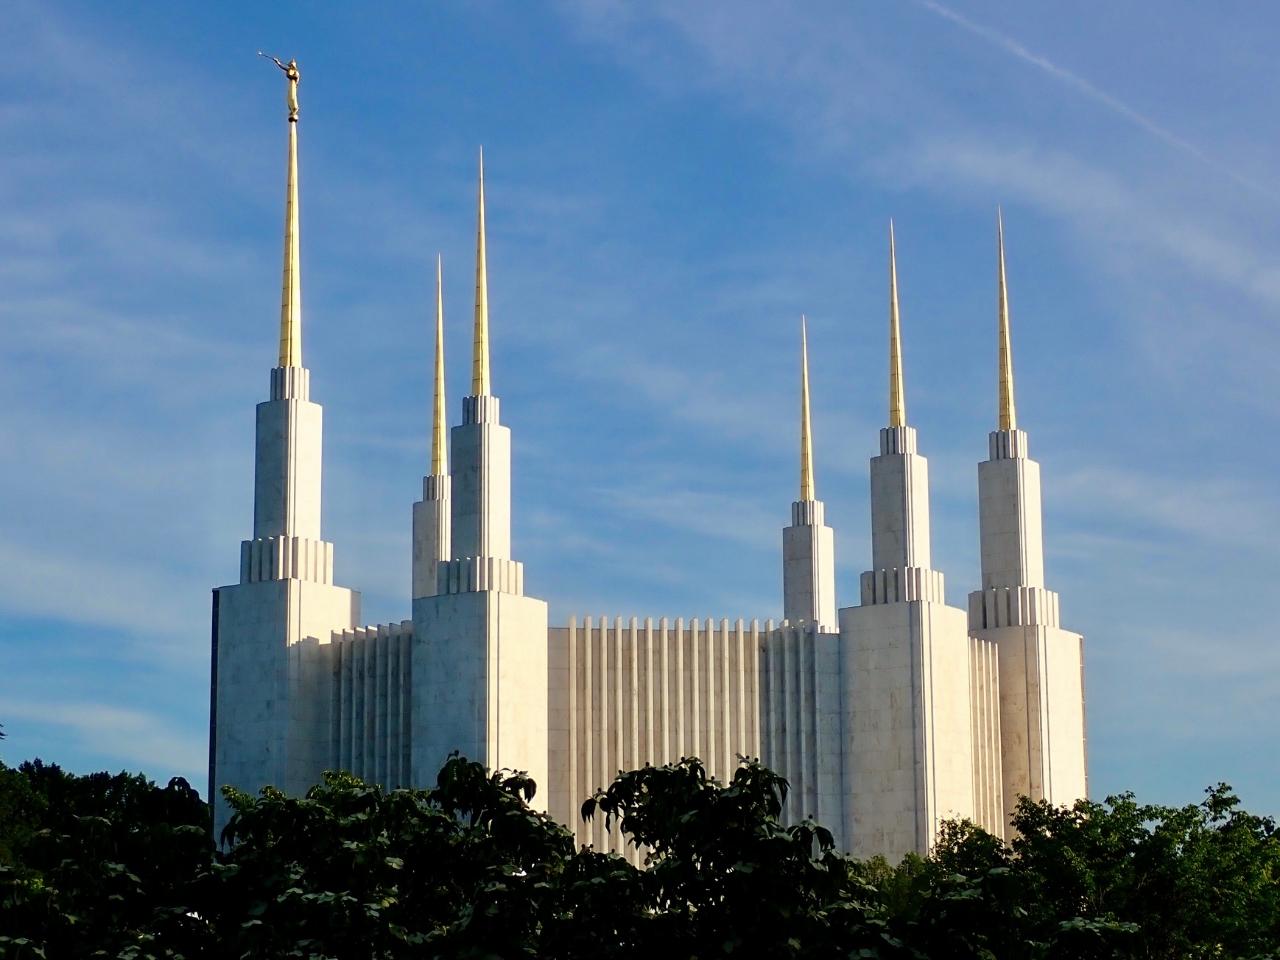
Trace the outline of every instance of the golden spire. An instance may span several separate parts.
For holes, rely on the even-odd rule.
[[[484,181],[483,149],[481,148],[479,158],[479,172],[475,303],[473,349],[472,396],[488,395],[490,390],[487,271],[486,260]]]
[[[803,314],[801,320],[802,348],[801,371],[800,492],[799,501],[810,501],[815,499],[815,489],[813,465],[807,345],[807,323]]]
[[[903,377],[899,306],[896,269],[896,254],[893,222],[891,218],[889,225],[889,291],[890,295],[889,314],[890,327],[889,360],[889,427],[906,426],[904,381]]]
[[[435,354],[432,449],[431,460],[431,475],[441,476],[447,473],[445,393],[444,376],[444,352],[442,286],[442,267],[441,258],[438,253],[437,260],[436,296]]]
[[[999,430],[1010,431],[1016,429],[1016,412],[1014,394],[1014,385],[1005,263],[1002,214],[998,206],[998,332],[999,396]]]
[[[289,136],[288,141],[286,203],[279,352],[279,367],[297,367],[302,365],[301,334],[301,291],[300,280],[298,179],[297,160],[297,136],[298,110],[297,90],[300,74],[295,59],[284,65],[278,58],[271,58],[284,72],[288,83],[287,94]]]

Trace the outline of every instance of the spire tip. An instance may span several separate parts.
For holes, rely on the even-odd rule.
[[[890,218],[889,227],[889,380],[889,427],[901,427],[906,425],[905,395],[901,343],[900,314],[896,268],[896,247],[893,222]]]
[[[998,398],[998,424],[1001,431],[1016,430],[1016,412],[1006,273],[1002,211],[998,204],[997,211],[998,257],[998,372],[999,379]]]
[[[436,476],[447,475],[445,387],[444,374],[443,304],[442,299],[442,257],[437,253],[436,291],[434,391],[433,396],[431,466],[431,474]]]
[[[816,498],[813,465],[807,342],[807,319],[803,313],[801,319],[801,409],[800,490],[799,501],[811,501]]]
[[[476,284],[474,319],[472,381],[472,396],[489,395],[491,390],[489,358],[489,329],[487,275],[483,146],[480,146],[479,157],[477,223]]]

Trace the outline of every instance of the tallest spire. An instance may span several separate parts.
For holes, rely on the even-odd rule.
[[[476,274],[476,283],[473,348],[472,388],[471,395],[476,396],[489,395],[491,390],[489,359],[488,302],[485,225],[484,172],[483,151],[481,147],[479,157]]]
[[[302,367],[301,332],[301,306],[297,140],[298,107],[297,90],[300,74],[295,59],[284,65],[277,58],[276,63],[284,71],[287,80],[288,130],[287,174],[279,354],[279,367]]]
[[[998,207],[998,335],[999,393],[998,426],[1001,431],[1016,430],[1016,414],[1007,288],[1006,279],[1002,213]]]

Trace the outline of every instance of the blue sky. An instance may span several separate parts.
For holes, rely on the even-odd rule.
[[[0,450],[0,710],[6,763],[38,755],[78,770],[130,768],[205,784],[210,587],[237,579],[239,541],[251,532],[253,405],[265,397],[277,331],[284,146],[282,80],[257,49],[300,60],[304,352],[326,419],[325,525],[342,583],[362,589],[369,622],[408,616],[410,507],[425,469],[433,256],[443,253],[452,421],[469,363],[476,147],[486,147],[494,384],[516,439],[516,552],[556,621],[575,614],[778,616],[780,538],[795,491],[798,314],[809,315],[818,488],[836,532],[841,604],[856,603],[856,577],[869,560],[866,464],[885,418],[886,229],[896,219],[909,416],[931,461],[935,560],[957,605],[977,580],[976,462],[984,457],[995,410],[995,205],[1005,210],[1019,412],[1044,471],[1048,574],[1068,626],[1086,633],[1091,782],[1095,796],[1130,788],[1149,801],[1190,802],[1214,781],[1230,780],[1253,809],[1280,814],[1273,730],[1280,703],[1280,652],[1273,617],[1280,525],[1277,381],[1280,363],[1280,143],[1269,122],[1280,99],[1271,46],[1280,14],[1259,4],[931,2],[565,2],[321,5],[12,3],[0,13]]]

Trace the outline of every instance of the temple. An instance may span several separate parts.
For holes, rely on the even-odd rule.
[[[888,397],[886,422],[869,465],[871,554],[850,607],[838,603],[834,537],[817,494],[806,325],[799,328],[799,485],[781,541],[781,619],[578,618],[552,625],[546,602],[524,593],[524,568],[512,550],[512,439],[491,374],[483,154],[479,163],[471,383],[457,424],[447,429],[441,266],[437,260],[430,443],[420,502],[413,502],[410,619],[363,626],[358,592],[333,583],[333,545],[321,537],[322,409],[310,399],[310,375],[303,363],[295,66],[288,131],[280,351],[257,415],[253,532],[240,546],[240,582],[213,590],[210,779],[218,831],[229,816],[220,787],[302,793],[330,769],[346,770],[382,787],[429,786],[453,750],[493,768],[525,769],[540,785],[534,803],[568,825],[581,843],[639,858],[617,833],[577,815],[582,800],[621,770],[698,755],[718,778],[730,777],[740,755],[759,757],[790,780],[789,820],[812,816],[832,830],[842,848],[860,856],[928,853],[945,820],[965,818],[1004,836],[1019,796],[1066,804],[1087,794],[1082,637],[1059,626],[1059,596],[1045,587],[1039,468],[1016,421],[1002,217],[997,221],[997,406],[988,459],[978,466],[981,580],[964,610],[946,604],[943,573],[931,566],[928,464],[908,415],[896,248],[890,223],[888,267]]]

